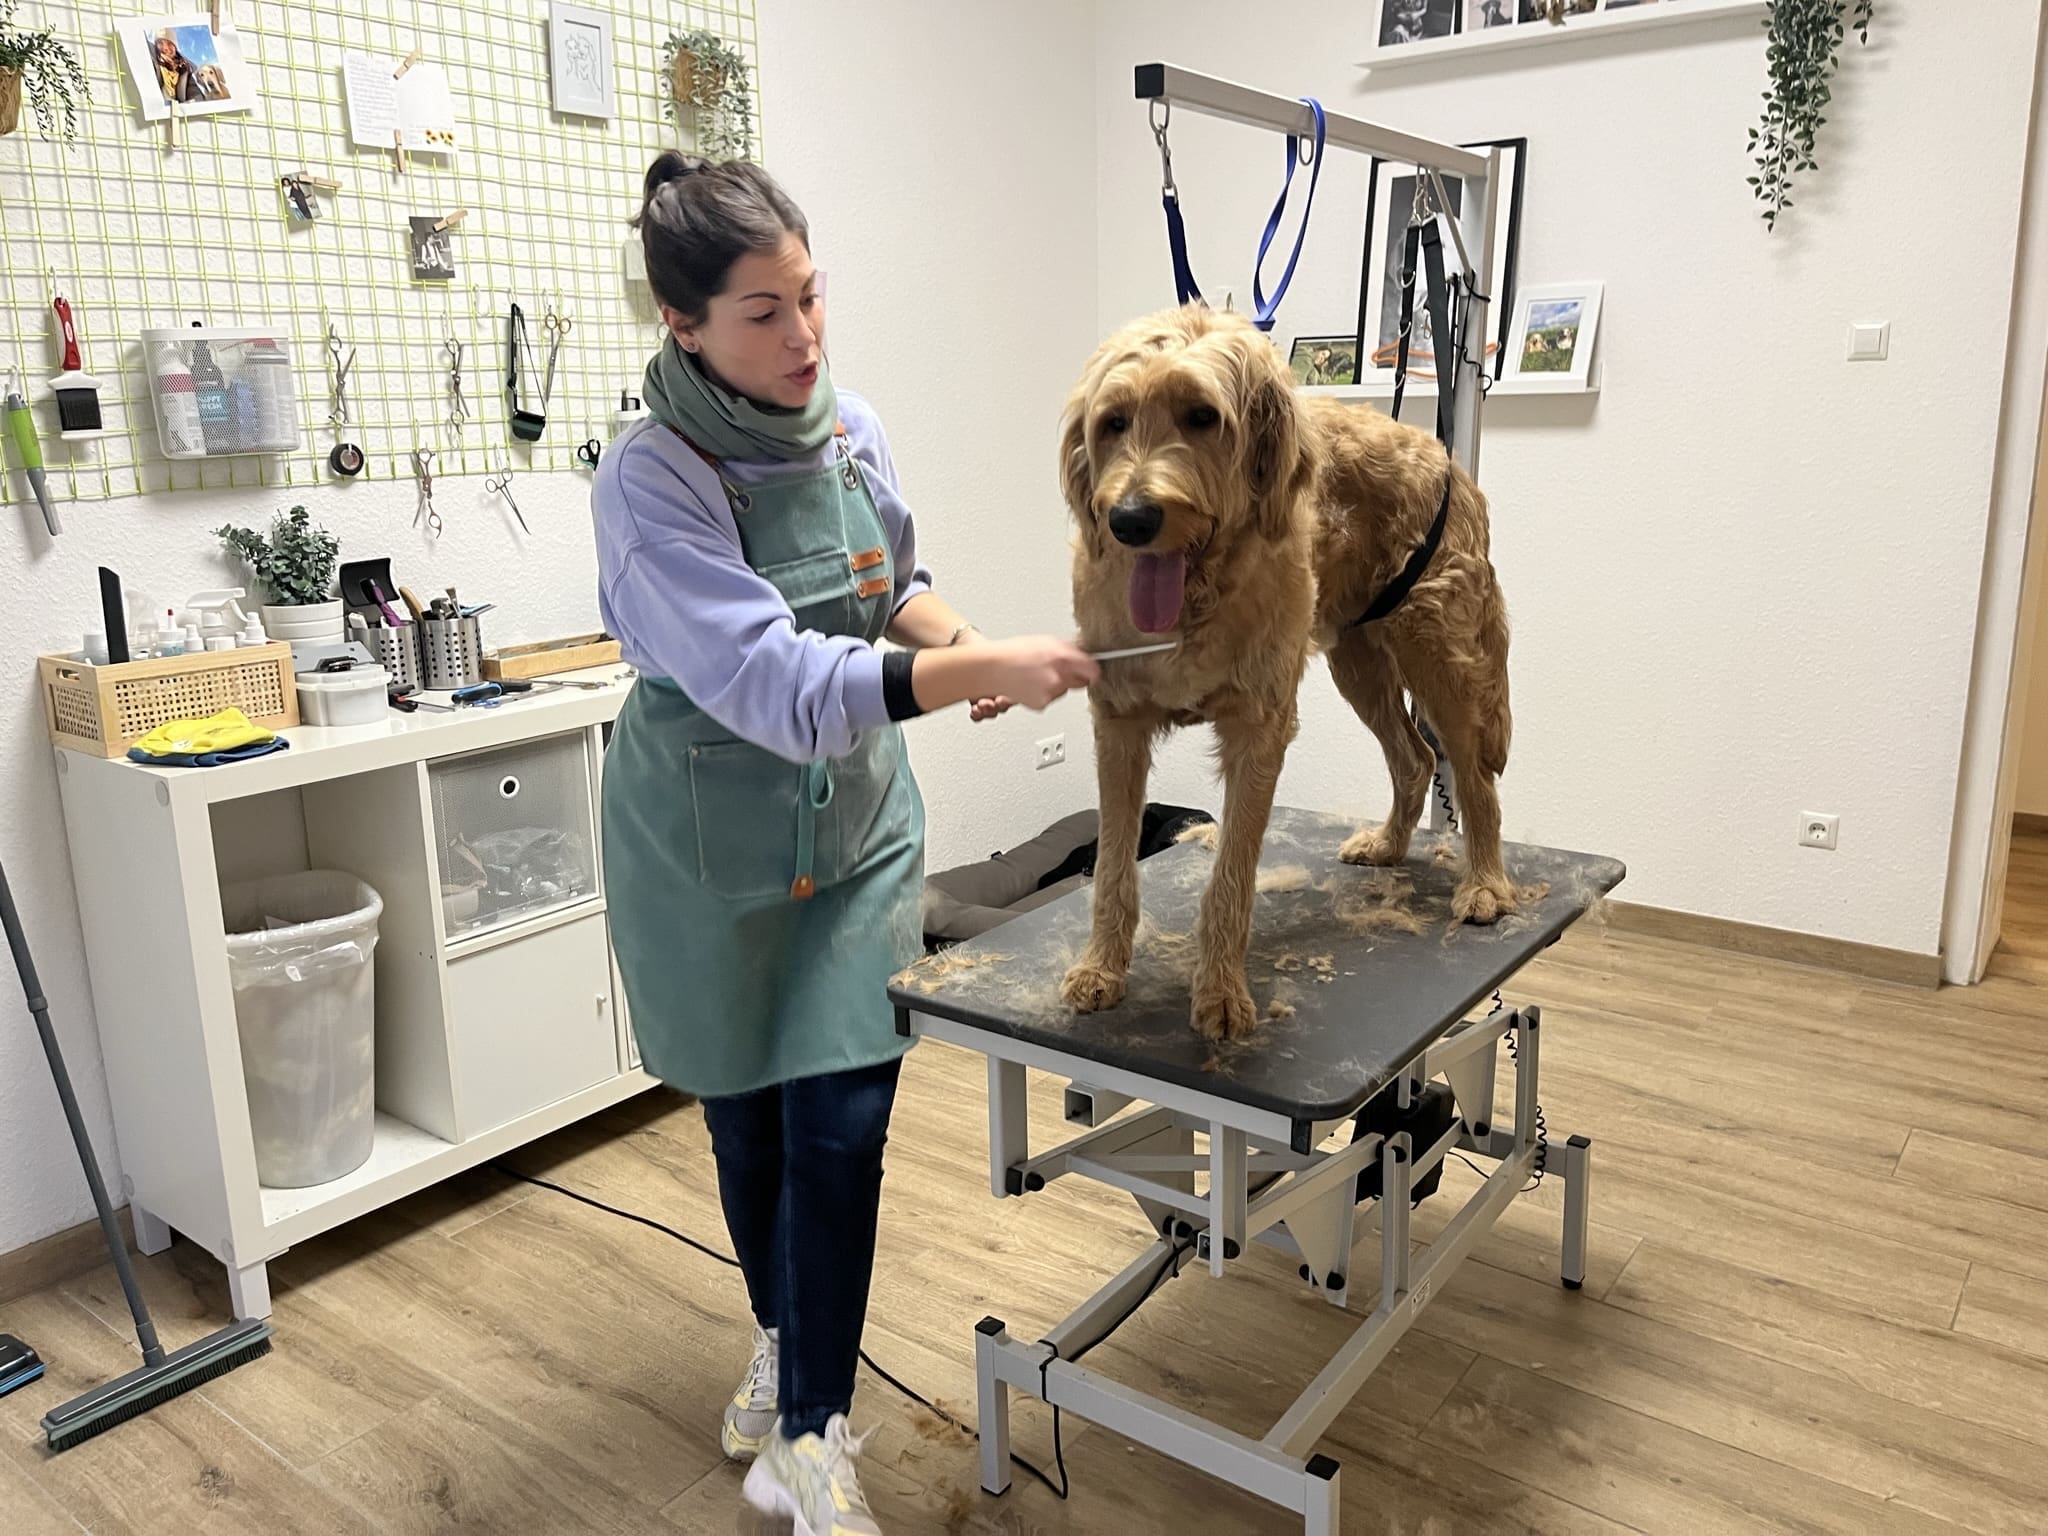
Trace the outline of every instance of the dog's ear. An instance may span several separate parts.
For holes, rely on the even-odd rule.
[[[1070,395],[1062,415],[1059,442],[1059,478],[1063,496],[1079,531],[1097,556],[1101,556],[1100,530],[1093,506],[1094,485],[1086,438],[1087,407],[1091,397],[1095,370],[1092,366]]]
[[[1238,341],[1241,365],[1240,430],[1243,475],[1253,494],[1258,530],[1268,537],[1277,537],[1286,531],[1294,504],[1304,487],[1308,468],[1300,406],[1290,375],[1282,368],[1268,338],[1247,328],[1247,335]]]

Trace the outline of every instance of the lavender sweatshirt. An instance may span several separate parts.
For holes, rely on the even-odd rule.
[[[599,608],[607,631],[621,642],[623,658],[644,673],[670,678],[709,716],[737,736],[799,763],[847,755],[861,732],[887,724],[880,652],[857,637],[799,631],[781,592],[746,564],[733,514],[715,471],[672,431],[650,419],[631,424],[602,455],[592,494],[599,565]],[[863,399],[841,389],[839,411],[895,556],[895,610],[930,586],[930,574],[917,565],[913,518],[901,496],[882,425]],[[737,486],[830,464],[837,454],[829,442],[812,459],[792,462],[725,462],[722,470]]]

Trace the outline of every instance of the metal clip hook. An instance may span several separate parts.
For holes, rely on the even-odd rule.
[[[1162,162],[1162,194],[1167,197],[1177,198],[1177,189],[1174,177],[1168,133],[1171,111],[1171,101],[1164,98],[1154,98],[1148,108],[1148,118]]]

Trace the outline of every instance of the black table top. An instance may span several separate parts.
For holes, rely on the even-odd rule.
[[[890,995],[899,1008],[948,1019],[1304,1122],[1342,1118],[1356,1111],[1433,1041],[1462,1019],[1624,878],[1624,866],[1615,859],[1516,844],[1504,847],[1508,871],[1525,895],[1517,914],[1486,928],[1454,922],[1448,909],[1458,870],[1437,856],[1455,850],[1456,838],[1419,831],[1405,865],[1384,869],[1345,866],[1336,851],[1356,825],[1328,815],[1276,808],[1265,840],[1247,973],[1254,999],[1267,1016],[1249,1039],[1232,1042],[1205,1041],[1190,1023],[1189,996],[1197,911],[1215,854],[1191,841],[1140,863],[1142,919],[1126,998],[1117,1008],[1091,1015],[1076,1015],[1058,999],[1060,979],[1087,943],[1090,892],[1085,889],[911,968],[891,982]]]

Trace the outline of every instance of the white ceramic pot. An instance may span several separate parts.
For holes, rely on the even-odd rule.
[[[300,605],[262,605],[261,612],[263,627],[271,640],[291,642],[306,641],[339,643],[346,640],[344,606],[339,598],[319,603]]]

